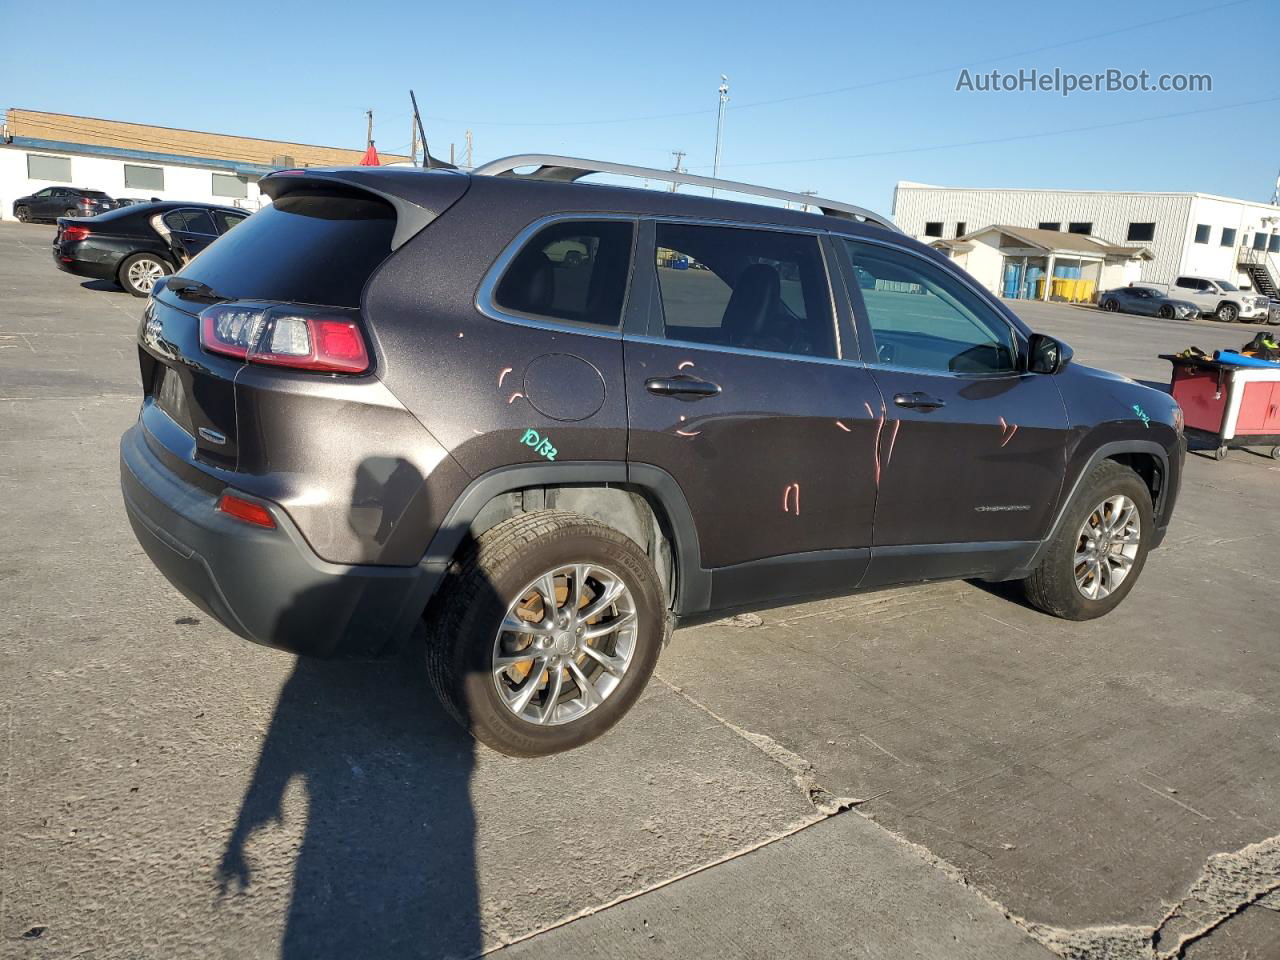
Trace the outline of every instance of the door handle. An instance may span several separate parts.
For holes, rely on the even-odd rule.
[[[946,401],[936,397],[931,397],[924,393],[918,391],[908,394],[898,393],[893,398],[895,405],[906,408],[928,410],[944,407]]]
[[[661,396],[668,396],[687,401],[692,401],[721,394],[720,384],[686,375],[667,378],[652,378],[645,381],[645,387],[651,393]]]

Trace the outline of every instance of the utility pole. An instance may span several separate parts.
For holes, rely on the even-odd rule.
[[[722,147],[723,130],[725,111],[728,100],[728,88],[727,76],[722,74],[719,89],[719,102],[716,135],[713,168],[713,177],[718,179]],[[714,187],[711,192],[712,197],[716,196]]]
[[[816,196],[817,190],[806,190],[804,191],[800,191],[801,195],[807,196],[811,197]],[[809,204],[805,203],[802,208],[802,212],[808,212]]]
[[[371,145],[373,142],[372,132],[373,128],[373,109],[366,110],[367,124],[367,145]]]
[[[450,164],[456,166],[455,153],[455,145],[452,141],[450,144],[450,153],[449,160]]]
[[[1271,200],[1271,204],[1275,206],[1280,206],[1280,173],[1277,177]]]
[[[683,173],[682,161],[686,155],[686,151],[680,150],[671,151],[675,161],[672,169],[677,173]],[[670,185],[669,192],[676,192],[679,184],[673,180]]]
[[[473,162],[472,151],[473,145],[472,132],[469,128],[465,133],[465,153],[466,169],[473,169]]]

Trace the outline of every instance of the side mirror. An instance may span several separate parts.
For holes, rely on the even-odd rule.
[[[1030,372],[1053,375],[1061,372],[1072,359],[1073,352],[1069,346],[1054,338],[1043,334],[1033,334],[1030,339],[1028,368]]]

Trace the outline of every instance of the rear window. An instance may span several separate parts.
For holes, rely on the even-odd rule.
[[[372,196],[298,190],[261,209],[196,257],[181,272],[181,276],[206,284],[220,295],[234,299],[262,299],[358,308],[363,287],[376,268],[389,255],[396,224],[395,210],[387,203]]]
[[[91,198],[108,198],[107,194],[101,191],[87,190],[81,190],[80,192],[83,196]]]

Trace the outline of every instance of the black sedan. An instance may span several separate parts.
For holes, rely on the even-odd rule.
[[[1140,286],[1131,286],[1103,292],[1099,298],[1099,305],[1104,311],[1121,312],[1173,319],[1190,320],[1199,316],[1200,308],[1188,301],[1172,298],[1155,288]]]
[[[58,218],[58,231],[53,242],[53,255],[58,268],[73,274],[116,282],[134,296],[146,297],[161,277],[168,275],[248,216],[248,212],[236,208],[197,203],[167,201],[132,205],[91,218]]]

